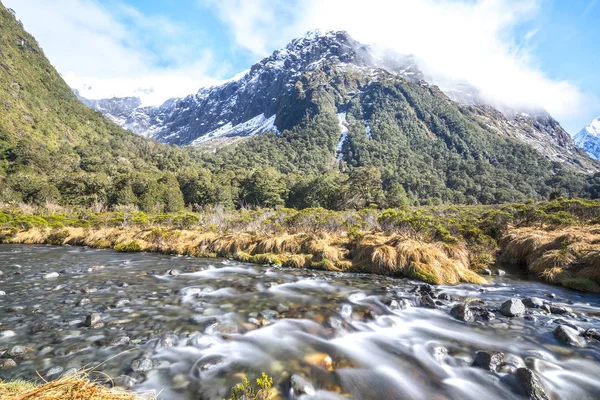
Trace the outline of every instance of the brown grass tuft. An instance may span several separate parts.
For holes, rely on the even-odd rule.
[[[78,374],[65,377],[39,385],[29,383],[20,381],[12,382],[0,382],[0,398],[3,400],[141,400],[139,396],[134,394],[107,388],[98,382],[89,380],[85,371]],[[144,396],[145,399],[155,399],[155,396]]]

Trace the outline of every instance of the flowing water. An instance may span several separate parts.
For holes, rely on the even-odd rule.
[[[260,266],[225,260],[178,257],[155,254],[126,254],[105,250],[43,246],[1,245],[0,254],[0,320],[0,354],[17,359],[17,366],[0,368],[0,378],[36,379],[36,372],[50,380],[79,367],[96,365],[97,377],[109,374],[120,385],[135,384],[134,390],[160,390],[160,399],[228,399],[231,387],[245,376],[252,378],[263,372],[273,377],[274,386],[280,398],[297,398],[289,380],[294,375],[304,378],[315,390],[302,398],[335,399],[520,399],[525,393],[513,374],[515,368],[526,366],[538,372],[549,396],[562,399],[600,399],[600,346],[597,340],[581,338],[585,347],[575,347],[557,341],[551,332],[562,322],[585,329],[600,328],[600,297],[523,280],[510,273],[486,285],[436,286],[437,309],[420,307],[419,282],[370,275],[334,273]],[[512,298],[524,298],[532,296],[573,309],[572,313],[557,315],[529,308],[526,317],[507,318],[497,311],[501,303]],[[476,311],[494,311],[495,319],[477,317],[476,321],[467,323],[452,318],[449,312],[453,306],[468,300]],[[499,351],[505,354],[504,363],[494,372],[472,365],[477,351]],[[83,322],[90,313],[99,313],[101,322],[89,327]]]

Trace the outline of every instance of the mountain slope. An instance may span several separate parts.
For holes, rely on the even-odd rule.
[[[0,201],[21,201],[43,203],[47,201],[89,205],[95,202],[102,204],[117,204],[144,197],[148,204],[166,204],[169,177],[166,172],[193,165],[191,158],[183,151],[140,137],[122,129],[82,104],[45,57],[35,39],[24,30],[20,22],[0,2]],[[130,182],[137,180],[139,184],[135,194]]]
[[[202,146],[171,147],[126,131],[81,103],[46,59],[34,39],[26,33],[10,12],[0,5],[0,147],[0,201],[44,204],[48,202],[80,206],[137,207],[145,211],[179,211],[186,205],[192,207],[215,205],[231,207],[286,205],[296,207],[359,208],[374,202],[385,208],[411,204],[487,203],[546,198],[552,195],[597,195],[596,184],[575,170],[592,169],[598,164],[577,153],[563,163],[556,162],[510,134],[486,122],[480,104],[460,105],[435,86],[425,83],[410,57],[376,56],[342,32],[312,35],[293,41],[289,47],[258,63],[243,77],[184,99],[168,101],[160,108],[133,107],[143,118],[125,122],[150,129],[153,136],[168,143],[190,144],[202,142]],[[114,100],[93,103],[122,123],[122,110],[136,106],[136,99]],[[549,119],[547,125],[536,120],[540,131],[560,132],[560,126]],[[548,135],[552,146],[561,146],[562,135]]]
[[[598,117],[589,124],[581,131],[575,135],[573,139],[576,145],[583,149],[592,157],[597,160],[600,160],[600,117]]]
[[[345,32],[325,32],[313,31],[289,44],[253,66],[246,75],[217,87],[201,89],[197,94],[181,99],[172,99],[160,107],[140,107],[134,110],[121,125],[133,131],[167,143],[181,145],[232,143],[243,137],[271,130],[277,132],[292,128],[298,124],[303,114],[298,112],[290,102],[297,90],[302,90],[302,74],[322,70],[334,65],[339,69],[364,76],[364,81],[399,78],[415,83],[425,83],[423,75],[412,57],[380,52],[356,42]],[[458,106],[464,116],[497,135],[514,138],[529,145],[552,161],[560,162],[578,170],[589,172],[598,170],[598,164],[593,162],[571,141],[570,137],[554,119],[543,111],[523,113],[502,106],[502,112],[485,104],[477,90],[465,83],[450,85],[444,94]]]

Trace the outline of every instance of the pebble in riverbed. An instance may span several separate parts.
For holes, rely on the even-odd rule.
[[[102,323],[102,317],[97,313],[93,313],[89,315],[88,315],[85,320],[85,326],[95,328],[95,327],[99,327]]]
[[[137,373],[141,373],[149,371],[153,368],[153,364],[152,360],[146,357],[142,357],[133,361],[130,366],[133,371]]]
[[[291,378],[291,386],[294,392],[294,396],[300,396],[305,394],[309,396],[315,395],[315,390],[311,383],[306,380],[298,375],[294,374]]]
[[[525,306],[521,300],[517,299],[511,299],[503,303],[500,308],[500,312],[505,316],[510,317],[516,317],[522,315],[525,311]]]
[[[11,368],[16,367],[17,364],[16,363],[13,359],[0,359],[0,370],[10,369]]]

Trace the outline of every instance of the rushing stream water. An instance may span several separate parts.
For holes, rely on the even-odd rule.
[[[559,342],[551,332],[561,323],[585,329],[600,328],[600,297],[506,276],[498,277],[489,285],[437,286],[432,297],[438,301],[437,309],[423,307],[419,282],[369,275],[332,273],[259,266],[224,260],[177,257],[155,254],[126,254],[103,250],[41,246],[0,245],[0,355],[6,350],[0,363],[0,378],[36,379],[36,371],[46,379],[53,379],[73,369],[105,363],[96,368],[122,386],[134,385],[134,390],[160,390],[160,399],[221,399],[229,396],[231,387],[245,376],[252,378],[264,371],[273,378],[279,398],[293,398],[292,380],[297,391],[309,393],[302,398],[335,399],[523,399],[525,391],[514,373],[516,368],[527,367],[537,372],[551,399],[600,399],[600,346],[598,340],[580,337],[583,348]],[[533,297],[573,309],[562,316],[529,307],[523,316],[510,318],[497,311],[504,300]],[[479,351],[504,353],[504,360],[492,371],[472,364]],[[477,317],[474,322],[462,322],[450,316],[450,308],[469,299]],[[100,318],[87,318],[91,313],[98,313]],[[13,357],[17,365],[5,361]]]

